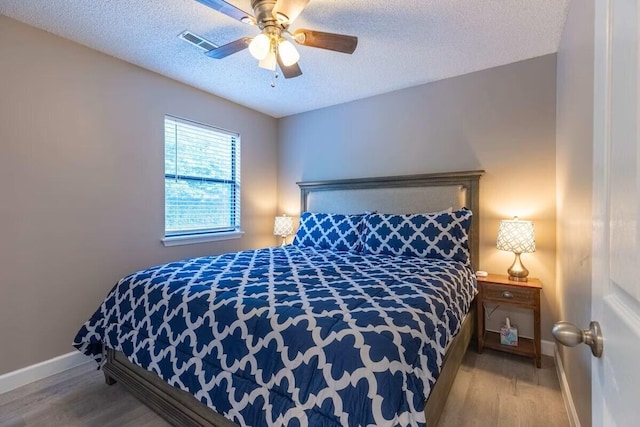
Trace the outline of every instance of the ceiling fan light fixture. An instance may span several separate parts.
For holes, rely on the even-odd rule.
[[[216,46],[210,43],[205,46],[197,45],[204,49],[207,56],[216,59],[225,58],[244,49],[248,48],[252,56],[259,61],[260,67],[276,71],[272,83],[274,87],[280,70],[285,79],[289,79],[303,75],[298,62],[301,57],[293,43],[308,47],[317,48],[348,54],[354,53],[358,43],[358,38],[354,36],[306,29],[299,29],[290,33],[289,27],[307,6],[310,0],[251,0],[252,14],[234,6],[226,0],[196,0],[200,3],[243,23],[251,24],[259,28],[261,34],[254,37],[243,37],[221,46]]]
[[[253,38],[249,45],[249,50],[251,54],[255,59],[262,60],[268,55],[271,50],[271,41],[269,37],[262,33]]]
[[[276,56],[275,52],[272,50],[270,50],[266,57],[263,59],[259,61],[259,67],[265,69],[273,71],[277,70],[276,69],[276,62],[277,64]]]
[[[283,64],[288,67],[298,62],[300,56],[298,52],[293,44],[287,40],[282,40],[278,46],[278,52]]]

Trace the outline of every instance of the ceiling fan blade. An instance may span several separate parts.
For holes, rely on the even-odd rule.
[[[273,8],[272,15],[281,22],[288,25],[292,23],[300,14],[308,4],[310,0],[278,0]]]
[[[302,73],[301,69],[298,64],[299,63],[294,63],[294,64],[290,66],[286,66],[283,64],[281,59],[279,55],[278,54],[277,61],[279,66],[281,70],[283,75],[286,79],[298,77],[298,76],[302,75]]]
[[[304,29],[300,29],[293,32],[294,40],[301,45],[325,49],[343,53],[352,54],[356,49],[358,41],[358,37],[339,34],[329,33]]]
[[[255,19],[253,15],[242,10],[223,0],[195,0],[200,3],[239,21],[246,23],[255,24]]]
[[[206,52],[206,55],[212,58],[221,59],[231,55],[240,51],[247,48],[252,39],[251,37],[245,37],[240,39],[239,39]]]

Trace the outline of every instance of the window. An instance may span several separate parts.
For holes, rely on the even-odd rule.
[[[241,236],[240,229],[240,139],[239,134],[165,115],[165,245],[179,244],[237,237]]]

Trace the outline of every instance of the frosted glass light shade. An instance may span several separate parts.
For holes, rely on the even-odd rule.
[[[278,236],[285,237],[293,234],[293,218],[285,215],[280,216],[275,217],[273,234]]]
[[[266,57],[259,61],[259,67],[265,69],[273,71],[275,71],[276,67],[276,56],[274,52],[270,50]]]
[[[278,51],[281,59],[284,66],[290,66],[298,62],[300,56],[294,45],[290,41],[286,40],[282,40],[278,46]]]
[[[249,50],[251,54],[254,58],[258,60],[262,60],[269,54],[271,45],[271,40],[267,35],[263,34],[259,34],[250,42],[249,46]]]
[[[496,247],[501,250],[512,252],[518,254],[535,252],[536,248],[535,243],[535,235],[532,221],[522,221],[516,217],[512,220],[502,220],[500,223],[497,238],[497,242]]]

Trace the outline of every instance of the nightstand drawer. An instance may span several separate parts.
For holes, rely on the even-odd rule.
[[[485,283],[483,286],[483,300],[487,302],[517,304],[519,305],[534,306],[536,302],[536,289],[518,288],[514,286],[508,286]]]

